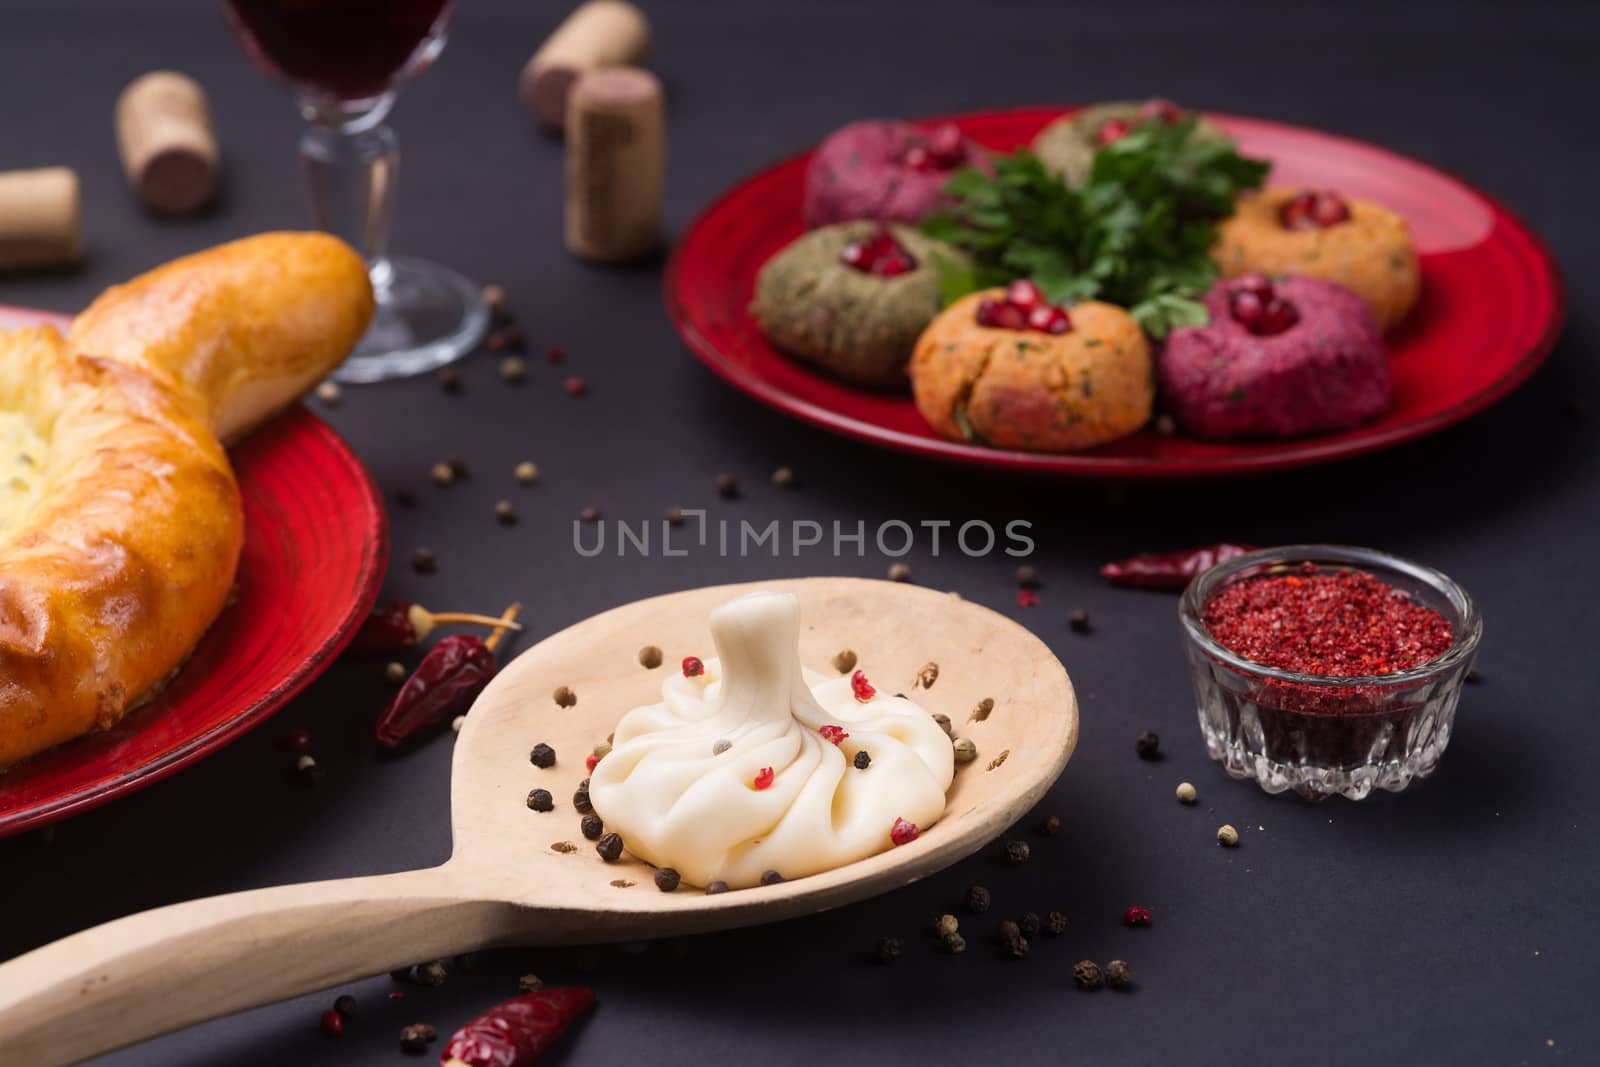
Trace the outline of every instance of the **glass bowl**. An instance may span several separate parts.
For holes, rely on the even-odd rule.
[[[1253,779],[1270,794],[1291,790],[1311,800],[1340,795],[1358,801],[1377,788],[1398,792],[1434,771],[1450,737],[1460,693],[1481,637],[1482,622],[1467,592],[1441,572],[1371,549],[1330,545],[1295,545],[1258,550],[1217,564],[1195,577],[1183,594],[1179,609],[1207,754],[1235,778]],[[1203,606],[1224,587],[1247,578],[1295,571],[1309,563],[1323,574],[1349,568],[1364,570],[1442,614],[1452,625],[1453,644],[1444,654],[1419,666],[1383,675],[1332,677],[1270,667],[1240,656],[1214,641],[1203,620]]]

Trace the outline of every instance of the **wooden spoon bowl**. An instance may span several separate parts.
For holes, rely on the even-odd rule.
[[[720,586],[660,596],[607,611],[547,638],[503,669],[474,705],[456,742],[452,772],[453,856],[432,870],[251,891],[156,909],[74,935],[0,966],[0,1026],[10,1053],[34,1067],[70,1062],[195,1022],[438,956],[506,944],[539,945],[653,938],[740,926],[823,910],[913,882],[980,849],[1035,804],[1063,770],[1078,738],[1077,704],[1067,673],[1043,643],[1013,621],[955,596],[904,584],[855,579],[819,578]],[[916,841],[835,870],[780,884],[710,895],[688,885],[668,894],[655,888],[653,868],[627,855],[608,864],[581,834],[571,795],[586,776],[585,759],[628,709],[659,700],[661,680],[688,655],[714,655],[707,620],[713,607],[756,588],[792,592],[801,600],[801,662],[823,672],[847,648],[881,692],[904,692],[977,744],[978,759],[958,768],[943,817]],[[549,789],[557,807],[548,814],[529,810],[526,797],[533,788]],[[556,749],[557,763],[546,770],[532,765],[529,751],[541,741]],[[652,670],[640,662],[646,646],[660,648],[663,662]]]

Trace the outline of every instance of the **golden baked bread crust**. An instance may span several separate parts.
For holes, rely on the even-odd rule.
[[[108,728],[155,691],[178,667],[223,608],[233,583],[243,538],[243,505],[220,436],[242,432],[291,400],[337,365],[366,327],[373,303],[362,260],[342,243],[322,235],[273,234],[241,241],[177,261],[103,295],[74,325],[66,341],[51,327],[0,334],[0,412],[25,420],[49,452],[30,473],[38,483],[0,531],[0,767],[91,730]]]

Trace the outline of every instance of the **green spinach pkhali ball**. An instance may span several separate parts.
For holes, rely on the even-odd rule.
[[[1165,99],[1152,98],[1143,102],[1110,102],[1088,106],[1050,123],[1033,139],[1032,150],[1051,171],[1059,175],[1070,185],[1081,185],[1088,177],[1098,150],[1145,122],[1156,121],[1172,124],[1191,115]],[[1194,135],[1197,139],[1212,140],[1226,138],[1222,130],[1204,118],[1199,118]]]
[[[773,256],[759,271],[750,312],[769,342],[786,353],[818,366],[854,384],[881,389],[906,389],[906,365],[919,334],[941,309],[937,259],[965,262],[960,252],[904,226],[859,220],[824,226],[802,235]]]

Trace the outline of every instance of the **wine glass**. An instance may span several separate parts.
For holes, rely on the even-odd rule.
[[[307,125],[299,147],[317,225],[347,240],[366,256],[378,307],[369,330],[334,376],[344,382],[372,382],[417,374],[461,358],[477,344],[489,324],[479,287],[454,271],[420,259],[390,257],[387,246],[399,157],[396,135],[383,121],[393,106],[400,85],[428,67],[443,49],[455,0],[224,0],[224,9],[235,34],[258,67],[289,84]]]

